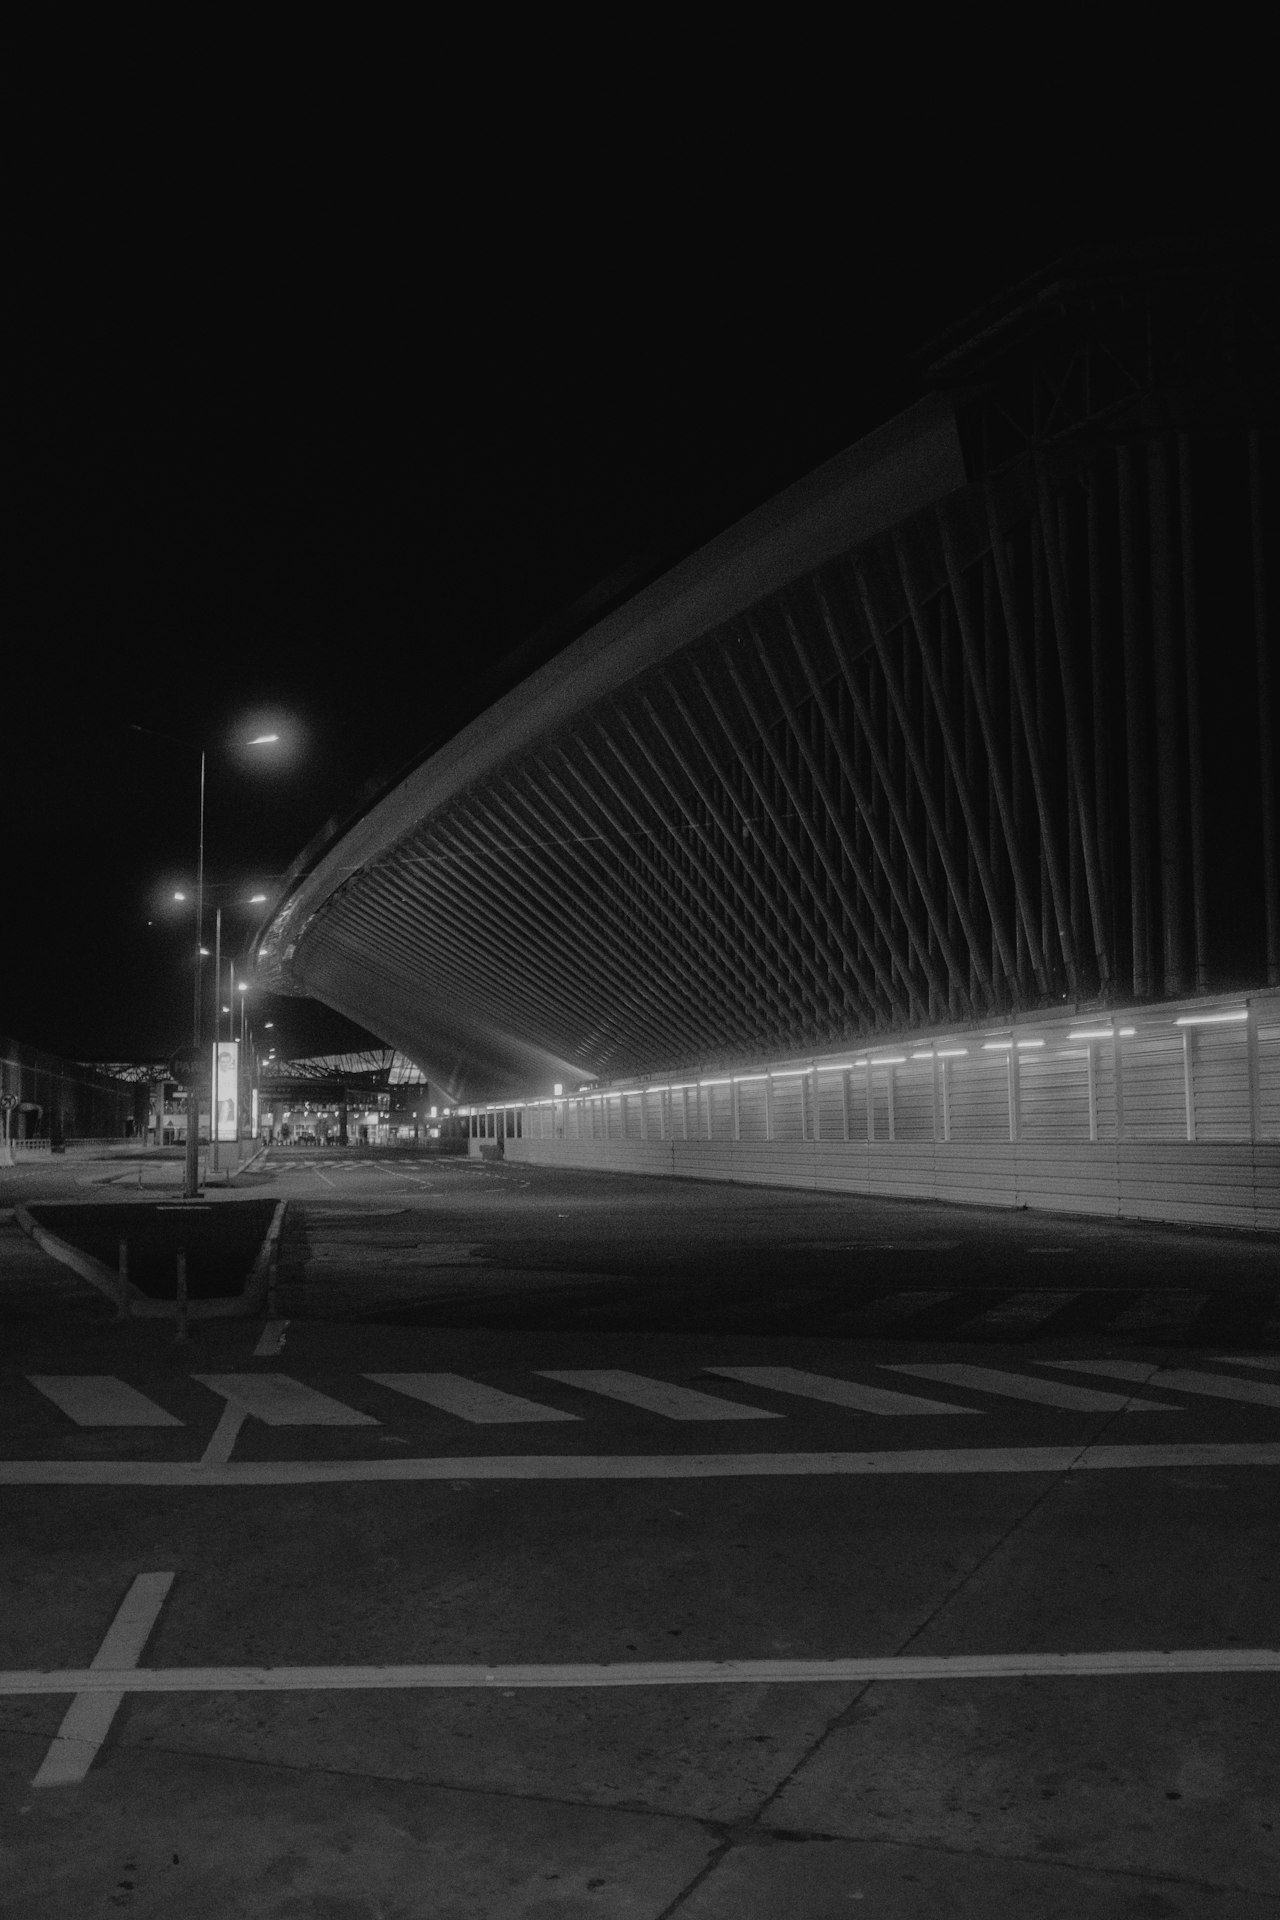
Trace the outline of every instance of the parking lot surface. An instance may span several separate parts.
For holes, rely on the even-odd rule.
[[[130,1321],[0,1216],[0,1496],[6,1536],[0,1686],[0,1915],[534,1917],[827,1920],[833,1913],[1260,1917],[1280,1913],[1280,1822],[1275,1803],[1280,1433],[1277,1245],[1242,1236],[406,1157],[274,1151],[212,1204],[288,1200],[271,1318],[199,1324],[183,1345],[165,1321]],[[87,1162],[5,1177],[0,1203],[116,1197],[116,1174]]]

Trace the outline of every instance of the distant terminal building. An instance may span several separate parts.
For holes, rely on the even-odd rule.
[[[1280,391],[1273,237],[1071,259],[996,300],[939,346],[919,403],[790,488],[602,620],[300,862],[259,936],[258,979],[320,998],[412,1057],[481,1135],[529,1158],[849,1187],[1280,1224],[1280,764],[1275,623]]]
[[[69,1061],[27,1044],[0,1035],[0,1098],[8,1116],[8,1137],[11,1147],[22,1153],[56,1151],[79,1140],[121,1140],[144,1136],[146,1120],[146,1094],[105,1067]],[[4,1137],[4,1121],[0,1117],[0,1142]]]
[[[420,1144],[457,1130],[452,1115],[413,1062],[393,1049],[386,1048],[282,1060],[253,1051],[245,1067],[239,1105],[242,1135],[285,1144]],[[146,1134],[153,1144],[174,1145],[186,1142],[190,1091],[172,1078],[172,1063],[164,1061],[112,1062],[111,1074],[140,1088]],[[209,1139],[208,1091],[202,1093],[199,1137]]]
[[[282,1144],[348,1145],[429,1144],[458,1129],[450,1126],[452,1112],[431,1088],[423,1071],[404,1055],[388,1048],[263,1063],[259,1093],[259,1130],[263,1137]]]

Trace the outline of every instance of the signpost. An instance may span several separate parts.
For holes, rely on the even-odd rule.
[[[10,1145],[10,1114],[20,1101],[17,1093],[5,1092],[0,1095],[0,1108],[3,1112],[3,1146],[0,1152],[0,1164],[11,1167],[13,1163]]]

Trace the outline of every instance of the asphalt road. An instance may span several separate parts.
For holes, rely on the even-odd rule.
[[[7,1550],[0,1562],[0,1915],[540,1920],[830,1920],[831,1915],[1274,1916],[1280,1913],[1280,1814],[1276,1801],[1280,1394],[1274,1242],[1048,1217],[316,1152],[270,1158],[235,1191],[290,1200],[274,1320],[206,1323],[184,1347],[162,1321],[127,1323],[0,1219],[0,1499]],[[110,1173],[83,1163],[9,1178],[8,1196],[101,1198]]]

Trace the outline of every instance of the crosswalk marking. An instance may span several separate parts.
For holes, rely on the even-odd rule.
[[[1137,1379],[1163,1389],[1228,1399],[1280,1408],[1280,1387],[1271,1383],[1211,1374],[1192,1369],[1153,1367],[1142,1362],[1103,1361],[1058,1361],[1042,1363],[1066,1370],[1094,1373],[1121,1379]]]
[[[907,1394],[788,1367],[730,1367],[704,1367],[704,1372],[741,1381],[745,1383],[878,1415],[976,1414],[978,1410],[930,1399],[922,1395]]]
[[[364,1378],[475,1424],[495,1424],[576,1421],[580,1416],[543,1405],[454,1373],[367,1373]]]
[[[273,1426],[315,1425],[346,1426],[381,1424],[371,1416],[358,1411],[282,1373],[253,1374],[199,1374],[192,1376],[247,1414]]]
[[[684,1421],[770,1419],[784,1417],[774,1412],[712,1397],[694,1390],[619,1369],[572,1369],[568,1370],[538,1370],[540,1376],[628,1403],[667,1418]]]
[[[113,1375],[27,1375],[31,1384],[80,1426],[181,1426],[183,1422],[168,1413],[145,1395]]]
[[[975,1365],[954,1363],[901,1364],[888,1362],[886,1369],[948,1384],[975,1388],[985,1392],[1051,1405],[1068,1410],[1088,1412],[1127,1411],[1181,1411],[1175,1403],[1161,1403],[1094,1389],[1071,1386]]]

